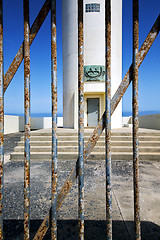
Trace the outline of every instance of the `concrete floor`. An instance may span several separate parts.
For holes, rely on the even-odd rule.
[[[16,134],[9,134],[5,136],[5,140],[4,193],[4,220],[5,239],[23,239],[23,165],[23,161],[15,162],[9,160],[9,154],[13,149],[22,134],[18,133]],[[112,194],[113,202],[113,239],[129,240],[134,238],[133,205],[133,188],[132,161],[112,161],[112,180],[113,190]],[[106,239],[105,204],[105,165],[104,161],[94,161],[86,161],[85,166],[85,239],[89,240],[92,239]],[[141,218],[141,225],[142,239],[151,240],[160,240],[160,166],[160,162],[150,161],[140,161],[140,196]],[[51,194],[50,192],[51,180],[50,176],[51,168],[51,162],[43,161],[45,162],[31,162],[31,240],[34,235],[42,219],[46,216],[51,203],[50,198]],[[78,216],[77,209],[77,204],[78,188],[76,181],[64,202],[58,214],[58,239],[78,239],[78,233],[77,220]],[[58,190],[60,190],[71,169],[75,165],[75,161],[58,161]],[[44,239],[50,239],[49,231]]]

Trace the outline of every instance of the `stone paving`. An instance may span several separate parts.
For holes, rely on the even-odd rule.
[[[4,220],[5,239],[23,239],[23,173],[23,161],[9,161],[9,154],[14,148],[22,135],[21,132],[16,134],[9,134],[5,136],[5,164],[4,169],[5,173],[4,178]],[[106,239],[105,204],[105,161],[90,160],[85,162],[85,240],[96,239],[101,240]],[[132,161],[112,161],[113,207],[113,239],[129,240],[134,238],[133,207],[133,186]],[[160,240],[160,166],[160,162],[150,161],[140,161],[140,198],[142,239],[149,240]],[[51,194],[50,191],[51,181],[50,175],[51,169],[51,163],[46,161],[42,162],[31,162],[31,239],[32,239],[42,219],[47,215],[51,202],[50,198]],[[78,239],[78,233],[77,220],[78,216],[77,209],[78,186],[76,181],[58,213],[58,239]],[[75,163],[76,159],[72,161],[67,160],[58,162],[58,190],[60,190],[64,182]],[[50,233],[49,231],[44,239],[50,239]]]

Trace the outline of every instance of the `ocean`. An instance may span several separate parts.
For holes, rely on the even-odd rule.
[[[52,116],[51,113],[31,113],[31,117],[50,117]],[[144,115],[159,114],[160,114],[160,111],[139,111],[139,116]],[[123,117],[132,116],[132,112],[128,111],[123,111],[122,114]],[[5,113],[5,115],[9,115],[20,116],[24,116],[24,114],[18,113]],[[57,116],[59,117],[63,117],[63,113],[58,113]]]
[[[159,114],[160,114],[160,111],[139,111],[139,116],[146,115]],[[123,117],[132,116],[132,112],[123,111],[122,114]]]
[[[52,116],[51,113],[31,113],[31,117],[51,117]],[[23,113],[5,113],[5,115],[21,116],[25,116],[24,115]],[[63,117],[63,114],[62,113],[58,113],[57,116],[58,117]]]

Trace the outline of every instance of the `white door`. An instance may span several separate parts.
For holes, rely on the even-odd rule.
[[[89,127],[93,127],[97,126],[99,119],[99,98],[88,98],[87,101],[87,126]]]

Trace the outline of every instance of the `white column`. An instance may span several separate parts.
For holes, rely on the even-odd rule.
[[[112,0],[111,5],[111,10],[112,8],[111,15],[111,33],[112,31],[111,38],[111,95],[112,97],[120,84],[122,79],[122,0]],[[111,127],[114,128],[121,128],[122,126],[122,103],[121,101],[112,116],[111,121]]]
[[[78,111],[78,106],[74,106],[77,101],[73,98],[78,97],[77,91],[78,93],[78,77],[77,79],[78,73],[78,28],[77,19],[78,15],[77,8],[77,0],[62,0],[62,30],[63,52],[63,126],[66,127],[70,128],[74,128],[74,122],[75,116],[73,115],[77,115]]]
[[[78,103],[78,67],[78,30],[77,19],[78,15],[77,8],[77,0],[62,0],[62,30],[63,52],[63,115],[64,127],[77,128],[78,118],[78,105],[75,103]],[[85,11],[85,4],[94,3],[100,4],[100,12],[87,12],[89,13],[84,12],[84,64],[85,66],[92,65],[105,65],[105,11],[104,0],[84,0],[84,11]],[[113,96],[119,85],[122,79],[122,0],[112,0],[111,4],[112,8],[111,17],[112,24],[111,47],[112,60],[111,61],[111,92],[112,96]],[[118,128],[122,127],[122,103],[119,104],[112,117],[112,128]],[[98,91],[96,89],[90,89],[93,93]]]

